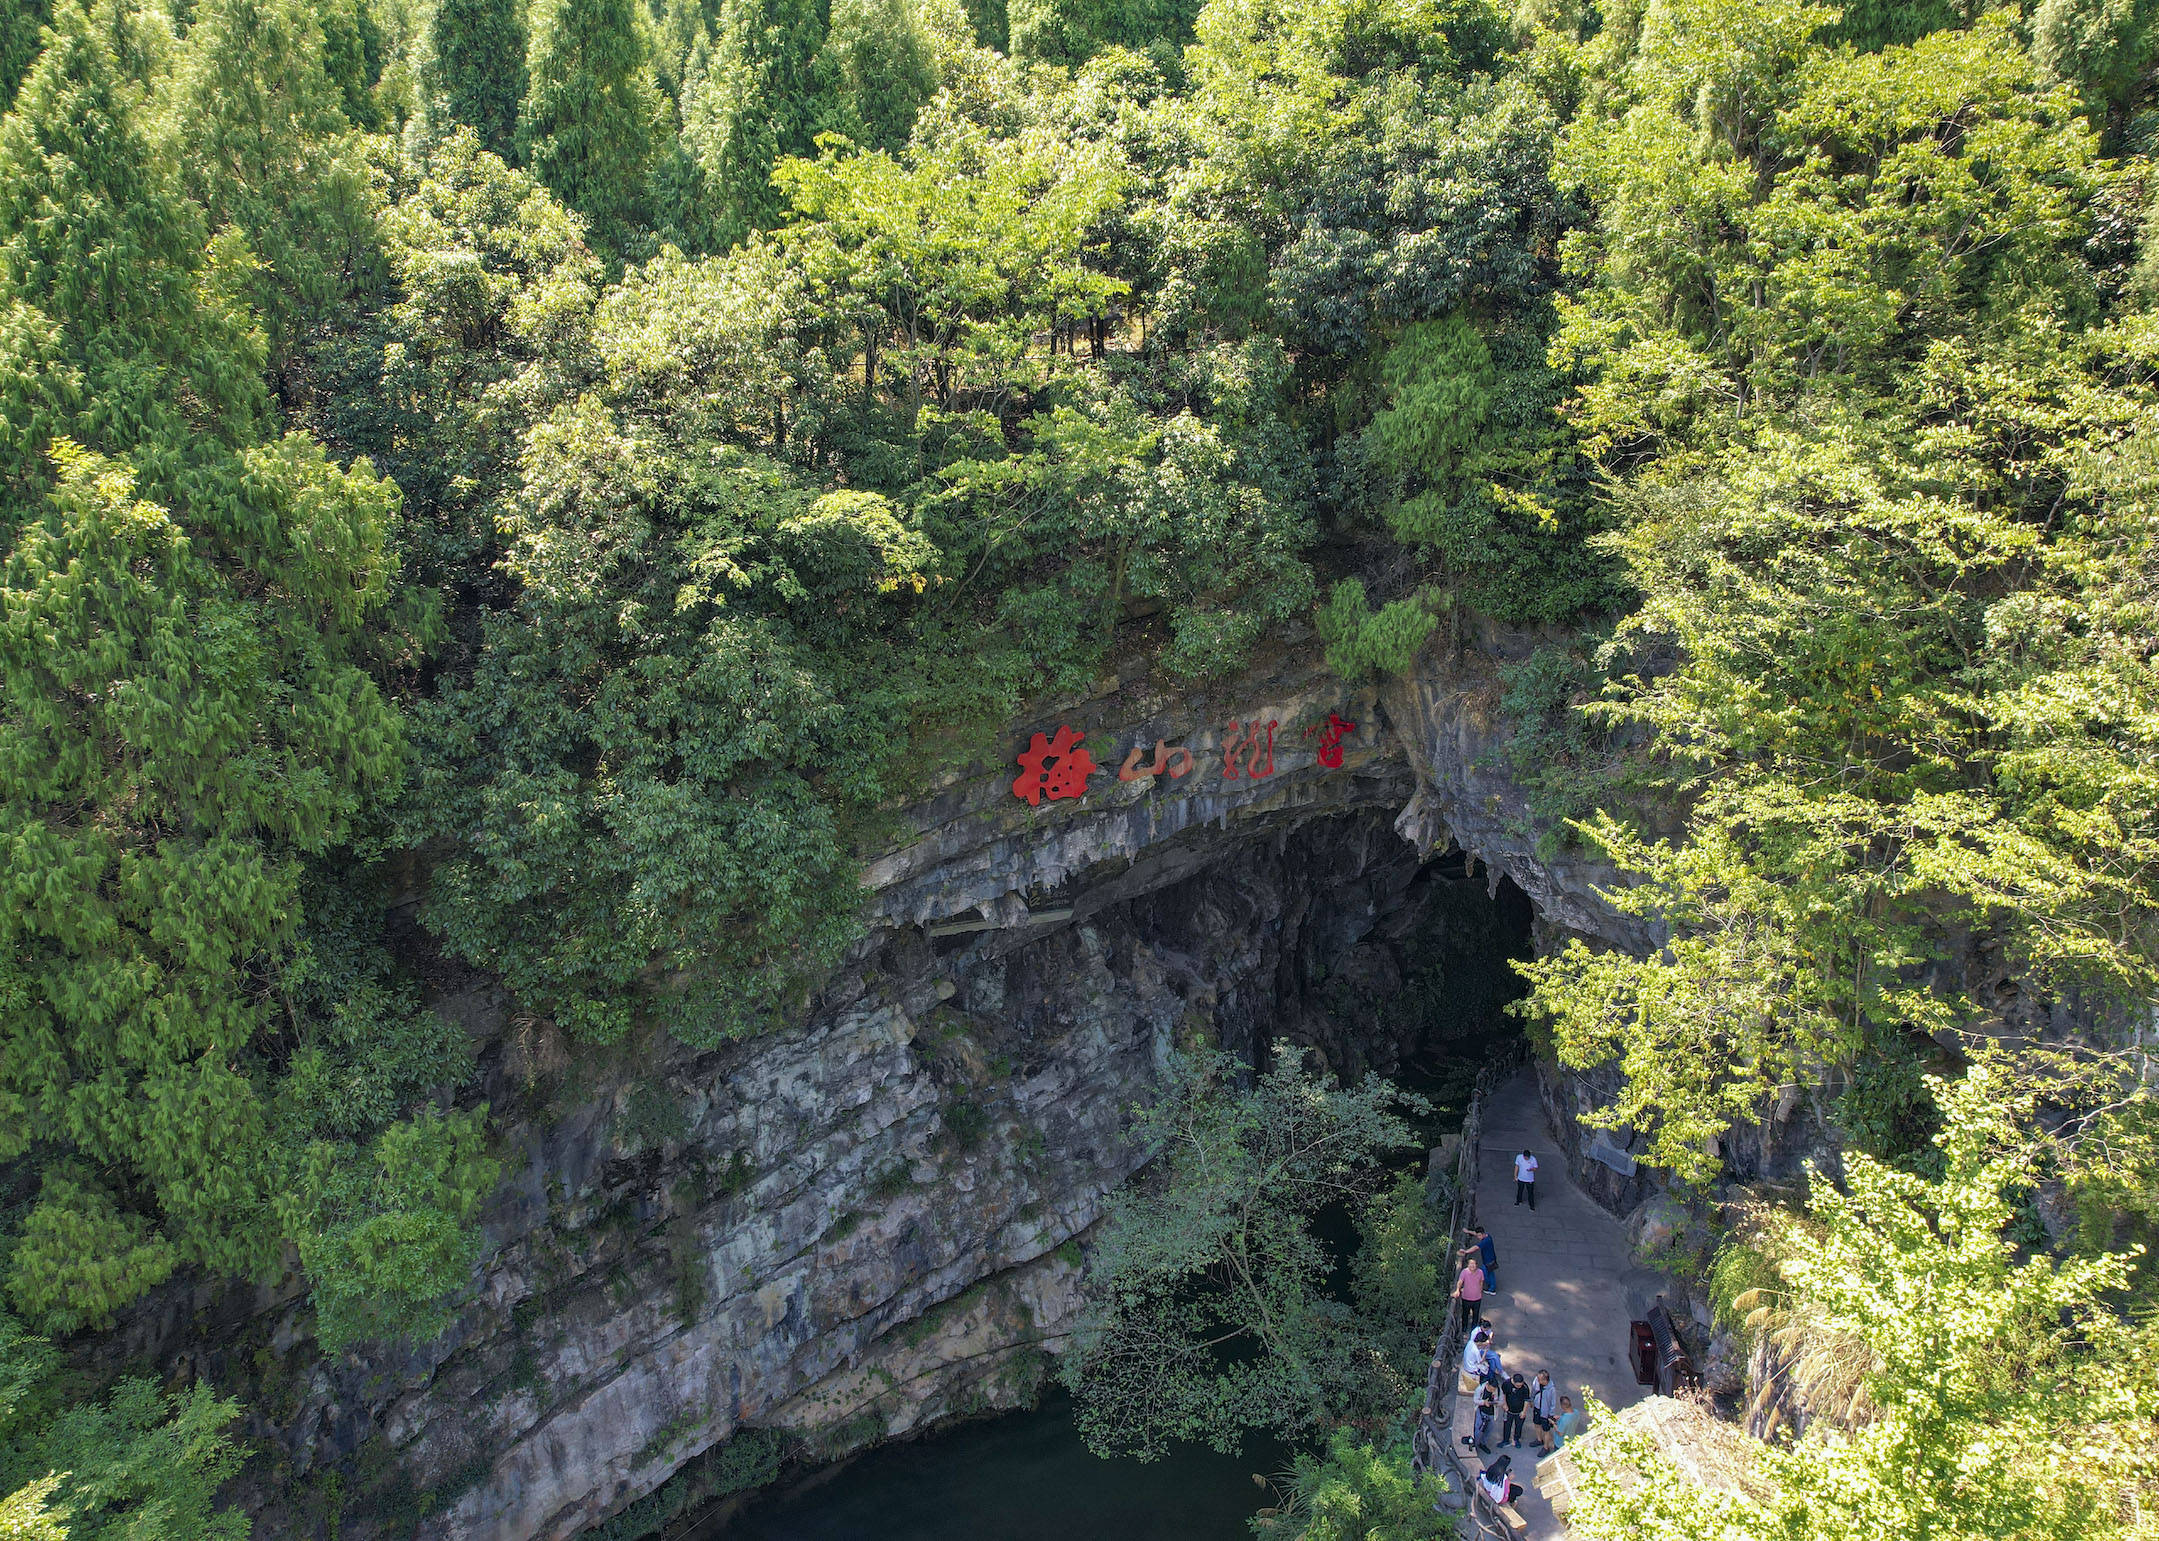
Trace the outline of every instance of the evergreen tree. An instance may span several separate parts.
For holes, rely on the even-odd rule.
[[[0,130],[0,277],[14,307],[0,316],[0,476],[15,494],[8,505],[19,512],[51,479],[45,448],[62,434],[100,451],[128,454],[152,497],[169,493],[181,468],[223,455],[254,437],[265,411],[260,338],[231,294],[244,283],[249,258],[242,243],[208,242],[202,222],[154,153],[135,112],[135,97],[98,25],[72,0],[56,13],[47,46]]]
[[[513,155],[520,105],[526,90],[527,35],[521,0],[441,0],[430,25],[422,78],[423,96],[454,120],[473,127],[485,148],[506,159]]]
[[[911,0],[837,0],[832,8],[830,29],[818,60],[822,89],[829,103],[826,124],[866,148],[897,150],[906,144],[921,106],[933,96],[939,84],[932,47]]]
[[[829,30],[829,0],[726,0],[711,49],[695,53],[687,70],[682,101],[682,143],[701,175],[697,212],[705,242],[716,249],[734,245],[750,232],[778,224],[787,204],[770,177],[780,157],[810,155],[819,125],[818,86],[819,57]]]
[[[635,243],[648,218],[648,182],[664,108],[651,80],[645,35],[628,0],[555,0],[536,14],[529,57],[529,83],[518,131],[518,145],[533,174],[569,206],[587,217],[596,237],[619,250]]]
[[[12,102],[17,88],[41,46],[40,35],[49,11],[44,0],[0,0],[0,111],[4,111]]]
[[[365,179],[342,107],[345,93],[325,69],[325,36],[317,7],[305,0],[203,0],[182,47],[168,123],[188,190],[207,210],[214,226],[241,230],[262,263],[253,295],[267,324],[272,368],[287,370],[304,327],[350,290],[354,279],[375,260]]]
[[[337,89],[345,118],[355,127],[371,131],[382,128],[384,113],[374,94],[382,76],[386,58],[385,39],[367,0],[335,0],[321,11],[324,70]]]
[[[44,1186],[10,1255],[8,1287],[18,1305],[57,1329],[98,1322],[184,1262],[259,1273],[279,1262],[268,1072],[253,1052],[277,968],[293,948],[301,859],[347,837],[361,806],[396,783],[402,758],[398,719],[359,664],[394,570],[385,544],[394,491],[362,465],[343,471],[299,434],[263,445],[262,343],[235,297],[247,275],[244,240],[209,241],[135,120],[136,101],[97,26],[68,0],[0,133],[0,373],[15,524],[0,586],[0,1162],[35,1154]]]

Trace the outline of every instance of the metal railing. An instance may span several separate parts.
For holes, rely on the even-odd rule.
[[[1508,1530],[1475,1487],[1476,1463],[1465,1463],[1453,1434],[1454,1401],[1457,1395],[1457,1376],[1466,1324],[1462,1301],[1451,1298],[1428,1371],[1425,1396],[1413,1442],[1412,1469],[1445,1475],[1467,1519],[1466,1534],[1495,1541],[1506,1541]],[[1454,1193],[1448,1229],[1450,1265],[1466,1241],[1466,1230],[1475,1223],[1480,1148],[1485,1108],[1492,1091],[1519,1068],[1512,1062],[1487,1066],[1476,1078],[1460,1134],[1453,1179]]]

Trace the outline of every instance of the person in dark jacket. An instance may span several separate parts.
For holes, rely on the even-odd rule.
[[[1501,1444],[1517,1447],[1522,1443],[1526,1416],[1531,1400],[1531,1391],[1523,1375],[1518,1370],[1507,1379],[1502,1392],[1507,1413],[1502,1423]]]

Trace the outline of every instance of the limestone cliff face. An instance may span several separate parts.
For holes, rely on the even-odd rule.
[[[1594,899],[1595,870],[1539,859],[1521,802],[1494,768],[1493,659],[1438,660],[1383,696],[1332,679],[1310,645],[1286,645],[1236,682],[1196,693],[1129,677],[1008,732],[995,751],[898,816],[900,837],[867,867],[866,934],[845,965],[787,1029],[699,1054],[657,1038],[610,1054],[572,1048],[546,1024],[519,1017],[489,979],[441,967],[437,1001],[484,1042],[485,1093],[508,1137],[506,1183],[486,1222],[493,1247],[476,1295],[444,1338],[414,1350],[310,1359],[303,1303],[286,1296],[167,1296],[131,1328],[134,1349],[185,1361],[252,1399],[263,1534],[404,1535],[459,1541],[565,1538],[606,1520],[745,1427],[786,1430],[831,1453],[1026,1397],[1076,1315],[1085,1239],[1107,1196],[1143,1159],[1126,1132],[1172,1044],[1190,1034],[1245,1048],[1278,1034],[1326,1041],[1320,980],[1384,997],[1450,840],[1529,893],[1546,924],[1635,944]],[[1018,750],[1068,724],[1100,765],[1084,798],[1029,805],[1012,794]],[[1117,779],[1132,746],[1151,765],[1157,740],[1193,755],[1190,775]],[[1335,766],[1319,758],[1329,715],[1354,724]],[[1394,1048],[1363,1040],[1329,1047],[1384,1066]]]

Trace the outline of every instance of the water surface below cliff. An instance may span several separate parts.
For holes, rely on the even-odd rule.
[[[1252,1440],[1239,1457],[1224,1457],[1202,1447],[1184,1446],[1157,1463],[1098,1459],[1085,1448],[1073,1423],[1069,1396],[1056,1389],[1035,1410],[969,1423],[942,1434],[881,1447],[828,1473],[753,1503],[726,1522],[715,1521],[690,1532],[689,1541],[1106,1541],[1244,1541],[1250,1516],[1274,1498],[1253,1476],[1273,1477],[1287,1465],[1286,1451],[1273,1441]]]

